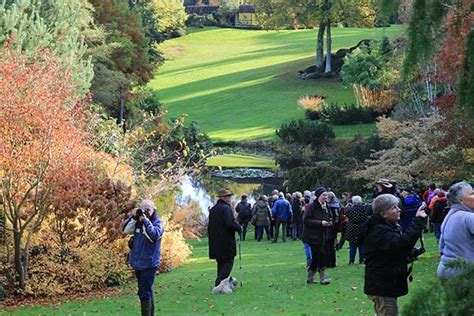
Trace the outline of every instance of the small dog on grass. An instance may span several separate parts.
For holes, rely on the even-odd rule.
[[[236,278],[235,280],[235,278],[231,276],[221,281],[217,286],[213,288],[212,293],[215,294],[227,294],[232,293],[234,289],[237,285],[238,283]]]

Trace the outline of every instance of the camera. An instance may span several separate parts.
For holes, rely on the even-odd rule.
[[[410,263],[417,260],[418,257],[424,253],[425,253],[425,249],[422,245],[422,247],[415,247],[409,252],[408,257],[408,262]]]
[[[145,211],[143,209],[139,208],[138,208],[135,213],[134,219],[138,221],[140,217],[145,215]]]

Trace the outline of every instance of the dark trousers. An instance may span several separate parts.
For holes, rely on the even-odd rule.
[[[275,221],[276,220],[271,220],[270,223],[269,228],[270,236],[273,240],[274,235]]]
[[[256,228],[257,234],[257,240],[260,241],[262,240],[263,236],[263,231],[265,230],[266,235],[268,240],[270,240],[269,230],[269,226],[267,225],[263,226],[257,226],[257,230]]]
[[[135,274],[137,278],[138,282],[138,289],[137,296],[138,294],[140,300],[153,300],[153,290],[152,288],[154,281],[157,269],[156,267],[144,270],[135,270]]]
[[[313,271],[318,271],[327,267],[327,261],[326,246],[321,244],[316,244],[310,243],[309,245],[311,249],[311,263],[309,269]]]
[[[216,259],[217,263],[217,277],[215,281],[215,286],[219,285],[221,281],[229,277],[233,267],[234,259],[232,258],[229,258],[225,259]]]
[[[337,250],[342,249],[346,240],[346,228],[344,227],[341,232],[341,236],[338,243],[336,248]]]
[[[358,247],[359,251],[359,263],[363,263],[365,260],[364,251],[363,247],[357,245],[351,244],[350,243],[349,259],[349,263],[354,263],[356,255],[357,249]]]
[[[249,221],[244,221],[240,222],[239,220],[239,223],[242,227],[242,240],[245,240],[246,234],[248,227]]]
[[[332,238],[327,240],[326,248],[327,258],[327,267],[334,268],[332,267],[336,267],[336,258],[335,241],[335,237],[333,240]]]
[[[435,235],[438,241],[440,239],[441,233],[441,224],[439,223],[432,223],[434,230]]]
[[[278,240],[280,225],[282,226],[282,241],[286,241],[287,222],[286,221],[282,221],[278,219],[276,219],[275,224],[275,228],[274,239],[272,240],[276,241]]]

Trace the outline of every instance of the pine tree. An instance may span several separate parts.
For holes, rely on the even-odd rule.
[[[89,25],[91,13],[85,2],[80,0],[70,0],[66,2],[62,0],[50,0],[46,1],[36,0],[20,0],[16,1],[0,1],[0,45],[3,45],[12,35],[14,39],[11,44],[19,50],[25,52],[28,58],[34,58],[41,50],[50,49],[54,52],[54,57],[71,70],[77,89],[78,96],[83,96],[89,89],[93,74],[91,58],[87,56],[87,47],[84,40],[84,33],[89,29]]]

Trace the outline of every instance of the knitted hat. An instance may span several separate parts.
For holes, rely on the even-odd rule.
[[[324,193],[327,192],[326,188],[322,187],[317,187],[315,190],[315,197],[318,198]]]

